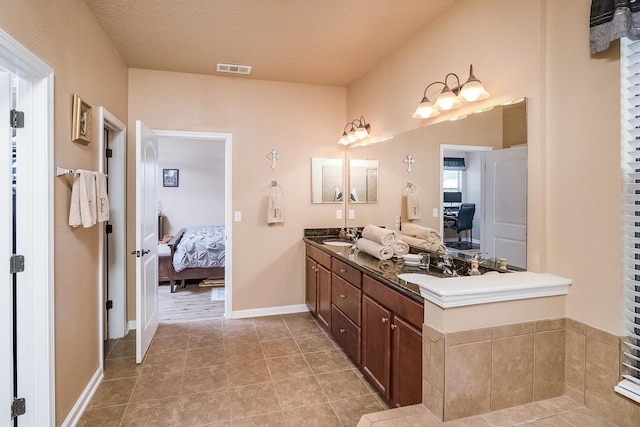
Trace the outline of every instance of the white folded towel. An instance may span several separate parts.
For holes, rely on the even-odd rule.
[[[446,253],[446,248],[444,244],[440,243],[432,243],[425,240],[410,236],[402,234],[399,237],[399,239],[410,245],[418,248],[430,250],[441,253]]]
[[[439,232],[431,228],[415,224],[409,223],[402,223],[402,228],[400,233],[403,234],[425,240],[431,243],[442,243],[442,238]]]
[[[282,189],[278,186],[272,186],[269,191],[267,213],[267,224],[284,223],[283,214],[283,196]]]
[[[394,254],[392,246],[382,245],[366,238],[360,238],[357,242],[357,248],[360,250],[381,260],[384,260],[392,258]]]
[[[100,222],[109,221],[109,209],[110,211],[109,203],[107,187],[107,177],[104,173],[100,172],[95,172],[96,180],[97,206],[97,221]]]
[[[421,219],[421,212],[418,199],[417,188],[414,184],[413,186],[407,187],[406,195],[406,199],[407,219],[411,220]]]
[[[97,217],[96,202],[96,184],[94,172],[85,170],[77,169],[74,175],[69,215],[69,225],[76,227],[82,225],[85,229],[95,225]]]
[[[394,256],[401,256],[409,253],[409,245],[405,242],[401,240],[399,240],[390,246],[392,247],[394,252]]]
[[[366,225],[361,234],[363,238],[371,240],[382,245],[391,245],[397,241],[398,235],[396,231],[383,228],[372,225]]]

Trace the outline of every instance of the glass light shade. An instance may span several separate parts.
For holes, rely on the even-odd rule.
[[[355,136],[358,139],[362,139],[368,136],[368,132],[366,128],[362,124],[356,129]]]
[[[479,80],[473,80],[468,82],[463,85],[460,95],[468,102],[471,102],[479,100],[488,98],[490,95],[484,88],[482,84]]]
[[[347,145],[349,144],[349,140],[348,136],[346,132],[344,132],[339,141],[339,144],[343,145]]]
[[[439,111],[435,107],[432,102],[431,102],[425,97],[422,101],[418,106],[416,110],[412,116],[413,118],[424,119],[434,117],[439,115]]]
[[[443,110],[450,110],[461,106],[461,102],[457,98],[455,94],[447,87],[446,87],[438,97],[436,100],[435,105],[438,109]]]

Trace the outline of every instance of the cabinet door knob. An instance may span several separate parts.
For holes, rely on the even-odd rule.
[[[343,334],[347,331],[343,328],[340,328],[339,331],[339,332]]]
[[[382,318],[382,322],[385,323],[389,321],[389,318],[383,317]]]
[[[341,268],[340,271],[341,273],[345,273],[346,271],[346,270]]]
[[[390,326],[392,330],[396,329],[396,325],[395,324],[391,324]]]
[[[346,298],[346,295],[344,294],[340,294],[340,298]]]

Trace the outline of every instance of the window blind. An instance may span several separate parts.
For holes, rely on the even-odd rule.
[[[465,158],[453,157],[444,157],[443,160],[443,170],[465,170]]]
[[[623,222],[624,244],[623,254],[624,314],[624,347],[622,365],[622,379],[615,388],[616,392],[640,403],[640,41],[631,41],[622,37],[621,45],[621,164],[623,171],[624,186],[623,205]]]

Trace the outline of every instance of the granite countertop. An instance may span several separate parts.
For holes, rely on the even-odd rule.
[[[321,243],[327,240],[338,240],[337,231],[335,235],[329,233],[317,236],[308,236],[304,237],[304,241],[334,256],[336,256],[342,261],[377,279],[386,285],[421,303],[425,302],[418,285],[401,280],[396,275],[400,273],[416,273],[423,272],[416,267],[406,265],[402,259],[398,259],[380,260],[357,249],[341,246],[332,246]]]

